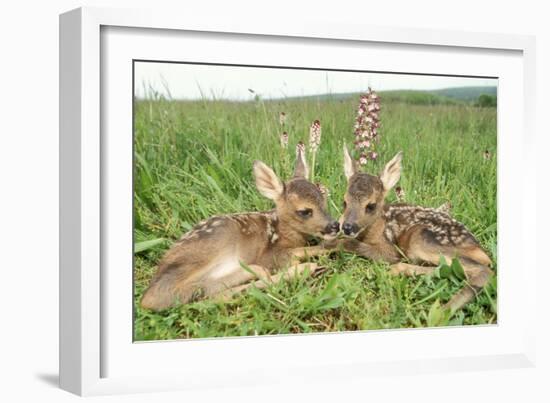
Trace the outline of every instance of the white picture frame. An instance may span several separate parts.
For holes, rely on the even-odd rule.
[[[505,163],[514,157],[527,165],[535,151],[533,121],[535,82],[534,39],[528,36],[408,29],[318,22],[284,23],[266,21],[196,20],[193,16],[146,10],[116,10],[97,8],[82,8],[60,15],[60,387],[80,395],[110,394],[280,382],[300,382],[311,379],[331,381],[376,374],[403,374],[532,366],[535,359],[534,332],[535,284],[526,279],[536,277],[536,262],[525,235],[536,231],[535,209],[527,208],[536,195],[536,176],[521,176]],[[132,343],[130,322],[118,320],[128,315],[128,302],[115,301],[110,295],[125,280],[113,270],[105,272],[115,258],[125,265],[131,260],[131,246],[126,235],[118,236],[117,228],[127,228],[130,199],[115,206],[110,195],[118,189],[127,189],[127,171],[132,149],[128,147],[128,107],[132,95],[130,81],[105,79],[126,77],[128,60],[142,58],[148,51],[160,61],[166,55],[173,58],[174,46],[183,40],[196,54],[194,62],[206,61],[199,51],[222,41],[240,41],[248,46],[314,46],[342,53],[341,64],[351,67],[345,53],[351,48],[364,47],[397,53],[378,63],[382,72],[404,52],[425,57],[412,59],[402,72],[484,75],[500,71],[498,119],[499,143],[499,325],[493,326],[360,332],[147,343]],[[234,42],[230,54],[221,52],[207,61],[231,62],[230,57],[240,57],[260,64],[271,63],[268,50],[242,54]],[[111,163],[115,151],[119,159],[122,170]],[[118,137],[108,135],[116,129],[125,134]],[[140,34],[139,50],[131,41]],[[436,59],[438,52],[449,57]],[[202,40],[210,37],[210,45]]]

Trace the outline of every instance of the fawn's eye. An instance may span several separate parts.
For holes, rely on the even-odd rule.
[[[300,217],[304,218],[308,218],[312,216],[313,211],[311,208],[307,208],[305,209],[297,210],[296,212]]]
[[[343,203],[343,209],[345,210],[347,208],[347,204],[345,200]]]
[[[365,212],[371,213],[375,211],[376,207],[376,203],[370,203],[368,205],[367,203],[365,210],[367,211]]]

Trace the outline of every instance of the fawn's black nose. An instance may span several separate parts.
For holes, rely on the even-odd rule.
[[[333,234],[338,233],[340,227],[338,221],[333,221],[333,222],[328,224],[325,228],[323,232],[325,234]]]
[[[348,223],[344,223],[342,227],[343,231],[345,235],[350,235],[355,233],[358,232],[358,226],[355,224]]]

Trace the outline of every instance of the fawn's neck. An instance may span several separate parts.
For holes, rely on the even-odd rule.
[[[384,231],[386,227],[386,221],[384,217],[380,216],[368,227],[365,228],[357,238],[359,241],[370,244],[374,244],[378,243],[382,239],[384,239]]]
[[[278,217],[277,224],[275,230],[278,236],[277,245],[282,248],[295,248],[305,246],[307,243],[307,235],[299,232],[295,230],[289,222],[282,220]]]

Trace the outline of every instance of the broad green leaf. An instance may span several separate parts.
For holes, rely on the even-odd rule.
[[[463,268],[461,264],[457,258],[453,258],[451,264],[451,268],[453,275],[462,280],[465,280],[466,278]]]
[[[442,278],[448,278],[451,276],[452,272],[450,267],[446,262],[446,258],[442,255],[440,255],[438,270],[439,277]]]
[[[427,323],[429,327],[444,326],[448,325],[451,314],[450,310],[445,309],[440,303],[438,298],[431,306],[428,314]]]
[[[153,248],[166,242],[166,238],[156,238],[158,239],[154,239],[135,243],[134,246],[134,254],[136,254]]]
[[[345,301],[344,298],[340,297],[336,297],[323,302],[318,308],[321,310],[328,310],[332,309],[337,308],[343,305]]]
[[[438,326],[440,322],[442,317],[442,313],[440,303],[438,298],[432,305],[428,313],[427,324],[429,327]]]
[[[440,267],[441,266],[439,266],[435,268],[433,273],[434,277],[439,278],[441,278]]]
[[[445,266],[441,266],[439,271],[441,279],[442,278],[448,278],[451,276],[452,272],[451,267],[447,266],[449,265],[443,265]]]

